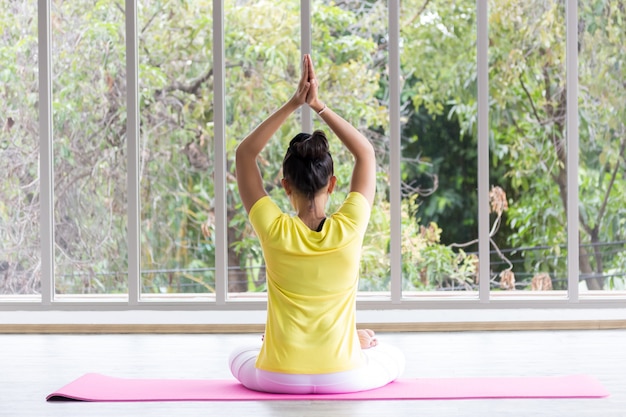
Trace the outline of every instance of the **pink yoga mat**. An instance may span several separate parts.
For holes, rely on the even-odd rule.
[[[47,401],[70,400],[111,402],[150,401],[249,401],[272,400],[406,400],[431,399],[509,398],[598,398],[610,395],[596,379],[585,375],[532,377],[456,378],[438,378],[400,379],[386,386],[374,390],[345,394],[322,395],[318,394],[297,395],[264,393],[248,390],[235,380],[132,379],[118,378],[91,373],[85,375],[47,396]]]

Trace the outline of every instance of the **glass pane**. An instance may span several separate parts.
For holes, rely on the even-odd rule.
[[[492,222],[497,222],[494,230],[490,269],[493,292],[515,290],[540,291],[564,296],[565,292],[554,293],[550,290],[567,290],[566,216],[565,125],[566,88],[565,53],[565,2],[555,0],[511,1],[489,1],[490,118],[491,186],[490,194]]]
[[[141,116],[140,149],[141,258],[141,291],[145,294],[174,293],[213,293],[215,286],[214,208],[213,203],[214,189],[213,136],[212,1],[141,1],[138,6],[140,108]]]
[[[403,112],[402,137],[402,253],[403,289],[405,295],[423,291],[438,291],[442,294],[476,298],[477,294],[477,156],[476,21],[475,1],[434,1],[426,2],[414,0],[402,2],[401,21],[401,35],[402,39],[401,68],[403,78],[401,107]]]
[[[51,14],[52,24],[53,101],[55,193],[54,209],[55,229],[55,289],[58,294],[126,293],[127,289],[126,209],[125,94],[125,56],[124,13],[115,1],[101,1],[90,4],[75,2],[53,2]]]
[[[227,159],[230,165],[230,172],[234,174],[234,151],[238,143],[258,124],[288,100],[295,91],[300,74],[300,4],[299,0],[279,1],[258,0],[252,1],[232,1],[225,1],[225,56],[227,68],[226,75],[226,117]],[[247,215],[240,201],[233,175],[228,185],[228,259],[229,263],[228,288],[230,293],[261,292],[266,291],[264,262],[259,243],[248,221]],[[274,200],[286,211],[290,211],[290,204],[280,184],[280,172],[283,156],[290,139],[301,130],[300,111],[289,118],[261,154],[261,170],[266,188]]]
[[[322,0],[312,2],[312,56],[320,83],[319,94],[324,102],[358,129],[372,142],[379,157],[377,193],[362,251],[359,290],[368,292],[389,291],[390,285],[389,245],[390,232],[389,215],[389,192],[388,171],[389,163],[388,38],[388,18],[386,1],[362,2],[338,2]],[[324,130],[329,135],[337,180],[337,185],[331,197],[329,212],[336,210],[348,194],[353,167],[353,157],[339,140],[333,140],[332,132],[324,122],[314,115],[314,129]]]
[[[37,15],[37,2],[33,0],[4,4],[0,11],[0,103],[0,171],[3,177],[0,183],[0,294],[35,294],[39,292],[40,282],[39,213],[39,175],[38,106],[37,20],[32,17]]]
[[[580,152],[579,156],[580,240],[580,290],[626,290],[626,99],[626,67],[624,60],[626,53],[626,13],[623,2],[613,0],[580,2],[579,19],[579,108]]]

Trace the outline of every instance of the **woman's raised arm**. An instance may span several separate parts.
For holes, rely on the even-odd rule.
[[[246,137],[238,146],[236,152],[236,175],[239,192],[245,209],[248,213],[255,202],[266,195],[265,189],[257,162],[257,158],[270,139],[285,121],[287,117],[305,103],[307,94],[310,88],[309,76],[308,72],[310,67],[307,63],[310,59],[307,54],[303,59],[302,72],[297,90],[290,100],[273,113],[250,133]]]
[[[355,159],[355,164],[353,169],[350,187],[350,191],[355,191],[361,193],[372,206],[374,200],[376,185],[376,161],[374,149],[370,142],[352,125],[319,100],[318,95],[318,84],[310,57],[305,63],[309,65],[308,72],[310,87],[306,100],[310,107],[321,117],[347,148],[351,152]]]

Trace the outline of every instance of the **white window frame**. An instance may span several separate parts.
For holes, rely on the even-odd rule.
[[[146,310],[181,311],[213,310],[219,318],[221,312],[231,312],[231,318],[244,311],[250,323],[260,319],[254,312],[265,310],[265,295],[227,294],[226,172],[225,113],[224,5],[222,0],[213,0],[213,31],[215,167],[216,263],[215,294],[168,298],[142,296],[140,289],[140,220],[139,163],[139,121],[137,6],[136,0],[125,0],[126,26],[128,182],[128,295],[121,298],[114,296],[55,296],[54,281],[54,222],[53,215],[54,183],[52,109],[52,86],[50,0],[38,0],[39,60],[39,74],[41,241],[41,298],[20,300],[16,297],[0,300],[0,312],[33,311],[105,311],[138,312]],[[390,163],[391,247],[390,251],[391,277],[390,292],[382,294],[361,293],[357,307],[361,312],[372,313],[381,311],[434,310],[557,309],[618,308],[623,306],[626,299],[623,295],[599,294],[579,294],[578,241],[578,156],[579,148],[578,125],[578,53],[577,44],[578,6],[576,0],[567,0],[566,11],[567,145],[567,183],[568,187],[567,216],[567,254],[568,290],[544,296],[534,294],[494,295],[489,288],[490,277],[488,268],[480,268],[479,293],[455,294],[451,296],[431,295],[404,297],[402,291],[401,260],[400,119],[400,0],[388,0],[390,103]],[[478,142],[478,217],[479,259],[489,259],[489,149],[488,0],[477,0]],[[311,53],[311,0],[301,0],[301,41],[303,53]],[[303,108],[303,130],[310,130],[312,125],[311,111]],[[417,320],[413,313],[408,320]]]

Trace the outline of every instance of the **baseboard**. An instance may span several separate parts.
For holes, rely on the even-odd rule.
[[[261,333],[265,330],[263,324],[0,324],[0,334],[208,334]],[[556,321],[510,321],[488,322],[422,322],[410,323],[406,322],[396,323],[359,323],[358,328],[369,328],[378,332],[452,332],[475,331],[520,331],[593,330],[626,329],[626,320],[558,320]]]

